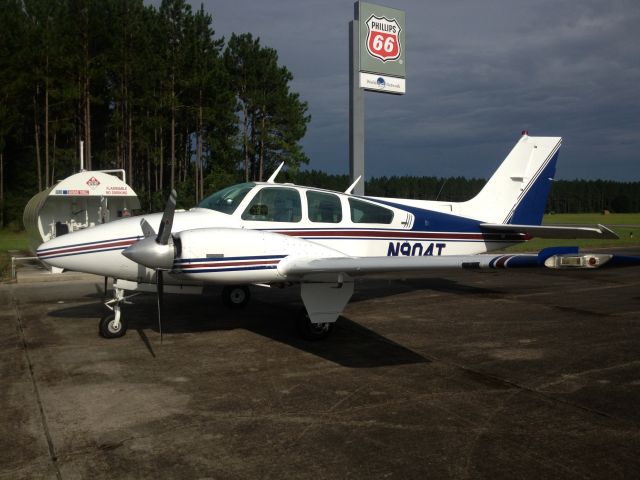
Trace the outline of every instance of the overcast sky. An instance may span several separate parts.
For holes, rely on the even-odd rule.
[[[489,177],[525,129],[532,135],[564,137],[556,178],[598,178],[631,181],[640,180],[640,0],[385,0],[377,3],[406,11],[406,45],[407,95],[401,96],[365,93],[365,176],[417,175]],[[313,168],[335,173],[348,173],[348,21],[353,18],[353,0],[204,0],[204,8],[213,15],[216,36],[250,32],[278,51],[280,62],[294,74],[293,88],[308,103],[312,119],[302,143]],[[195,10],[202,2],[192,1]]]

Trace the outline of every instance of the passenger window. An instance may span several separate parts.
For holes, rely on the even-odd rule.
[[[356,199],[349,198],[351,220],[355,223],[367,223],[390,224],[392,221],[394,216],[393,211],[383,207]]]
[[[297,190],[289,188],[271,187],[260,189],[241,216],[242,220],[283,222],[299,222],[301,219],[301,203],[300,196]]]
[[[338,223],[342,221],[342,208],[340,200],[337,195],[311,191],[307,191],[306,194],[307,199],[309,220],[313,222]]]

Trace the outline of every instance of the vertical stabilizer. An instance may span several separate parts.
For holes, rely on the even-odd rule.
[[[482,220],[488,223],[519,224],[540,225],[542,220],[555,171],[559,148],[562,141],[561,137],[532,137],[524,134],[478,195],[469,201],[459,204],[458,212],[466,216]]]

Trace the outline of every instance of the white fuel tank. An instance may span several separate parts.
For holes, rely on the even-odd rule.
[[[117,176],[100,171],[82,171],[63,180],[51,187],[38,193],[29,200],[23,214],[23,222],[28,235],[29,246],[33,252],[42,243],[62,235],[87,228],[131,215],[133,211],[140,208],[140,203],[134,190]]]

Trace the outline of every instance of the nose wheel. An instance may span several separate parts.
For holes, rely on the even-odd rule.
[[[120,318],[116,319],[116,313],[109,313],[102,318],[99,323],[99,334],[104,338],[108,338],[108,339],[121,337],[125,335],[127,330],[127,324]]]

